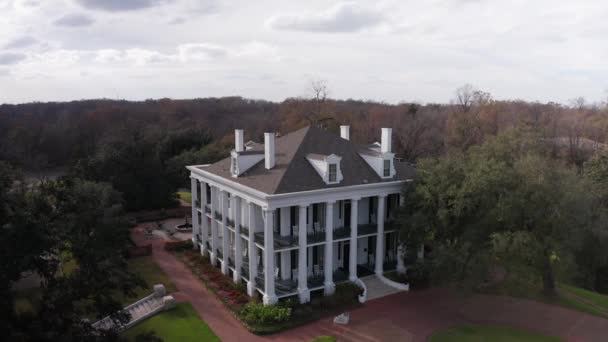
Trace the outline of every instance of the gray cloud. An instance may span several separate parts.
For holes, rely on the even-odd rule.
[[[0,65],[10,65],[15,64],[25,59],[27,55],[20,53],[13,53],[7,52],[9,53],[0,53]]]
[[[342,2],[320,13],[300,14],[296,15],[292,14],[277,15],[269,19],[267,23],[271,28],[279,30],[305,31],[320,32],[356,32],[368,27],[372,27],[381,23],[384,19],[382,14],[374,10],[364,8],[353,2]]]
[[[16,38],[8,42],[4,47],[7,49],[14,49],[21,48],[29,46],[36,44],[38,40],[30,36],[24,36],[22,37]]]
[[[54,21],[54,25],[77,27],[88,26],[94,23],[94,19],[84,14],[68,14]]]
[[[113,12],[138,10],[153,7],[165,3],[174,1],[172,0],[75,0],[82,6],[90,9],[99,10]]]
[[[177,17],[167,22],[171,25],[180,25],[186,23],[186,19],[182,17]]]

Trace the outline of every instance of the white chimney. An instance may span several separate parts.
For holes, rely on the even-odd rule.
[[[392,128],[382,128],[381,133],[381,153],[389,153],[391,152],[391,148],[392,142],[391,143],[392,137]]]
[[[235,150],[236,152],[240,152],[244,151],[244,133],[243,129],[235,129]]]
[[[275,165],[275,133],[264,133],[265,149],[265,168],[268,169],[272,169]]]
[[[343,126],[340,126],[340,137],[344,139],[349,140],[350,136],[349,131],[349,126],[345,125],[341,125]]]

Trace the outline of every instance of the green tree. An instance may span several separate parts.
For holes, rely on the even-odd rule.
[[[415,184],[405,190],[405,205],[401,211],[402,236],[410,251],[415,251],[422,242],[432,248],[432,257],[430,263],[432,281],[470,287],[474,287],[489,280],[497,266],[505,267],[511,276],[519,276],[532,272],[542,279],[544,292],[553,295],[555,287],[555,272],[571,268],[574,254],[581,249],[583,233],[597,227],[597,202],[587,182],[572,169],[545,156],[539,139],[520,130],[515,130],[492,139],[480,146],[471,148],[463,153],[455,153],[439,159],[427,159],[418,163],[418,176]]]
[[[106,144],[93,156],[79,163],[76,173],[84,178],[100,182],[110,182],[114,188],[123,194],[127,210],[157,209],[171,207],[176,205],[175,189],[171,179],[167,175],[158,150],[158,137],[151,134],[147,135],[136,129],[125,130],[122,137]]]
[[[0,306],[0,326],[6,339],[13,341],[87,341],[116,340],[116,332],[95,332],[84,316],[99,319],[111,314],[119,323],[129,319],[123,314],[116,314],[122,306],[116,299],[116,294],[133,295],[133,289],[143,283],[128,271],[125,257],[128,246],[128,225],[122,210],[121,195],[108,185],[73,179],[64,179],[27,187],[21,186],[17,176],[0,183],[2,194],[1,201],[2,215],[0,243],[3,247],[0,251]],[[17,313],[14,308],[15,283],[30,272],[40,276],[40,290],[42,299],[33,313]],[[0,175],[10,174],[6,165],[0,165]]]

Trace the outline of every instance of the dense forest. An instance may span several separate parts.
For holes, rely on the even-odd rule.
[[[71,173],[89,180],[109,182],[124,195],[127,210],[167,208],[174,203],[174,190],[187,184],[187,175],[183,165],[214,162],[232,148],[232,133],[234,128],[244,128],[247,140],[261,141],[264,131],[288,132],[309,124],[321,125],[335,131],[340,124],[351,125],[351,135],[356,142],[365,143],[377,140],[381,127],[392,127],[394,146],[398,156],[415,163],[421,158],[441,156],[453,150],[464,151],[473,146],[481,144],[490,137],[516,127],[526,127],[540,136],[551,148],[549,153],[581,169],[588,158],[606,142],[608,130],[608,107],[588,104],[580,97],[567,105],[494,100],[490,94],[467,85],[457,89],[449,104],[422,104],[412,103],[390,104],[367,101],[329,99],[325,83],[312,83],[309,98],[290,98],[280,103],[232,97],[185,100],[162,99],[139,102],[108,100],[87,100],[62,103],[31,103],[16,105],[0,105],[0,158],[19,168],[39,175],[52,174],[54,170]]]

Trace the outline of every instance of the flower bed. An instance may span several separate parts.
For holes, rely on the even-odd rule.
[[[182,241],[171,241],[165,242],[164,247],[165,250],[170,251],[176,251],[191,250],[193,249],[193,245],[191,240],[184,240]]]
[[[203,283],[206,287],[220,299],[240,322],[250,331],[256,334],[270,334],[295,327],[304,324],[360,306],[357,297],[363,290],[353,283],[342,283],[336,285],[336,291],[335,295],[324,297],[322,293],[313,295],[311,302],[306,304],[300,304],[296,298],[280,301],[277,305],[263,306],[259,301],[259,297],[251,298],[246,293],[246,286],[241,282],[235,285],[232,279],[222,273],[218,268],[211,265],[208,257],[201,256],[197,251],[191,249],[191,241],[189,247],[185,243],[177,248],[170,249]]]

